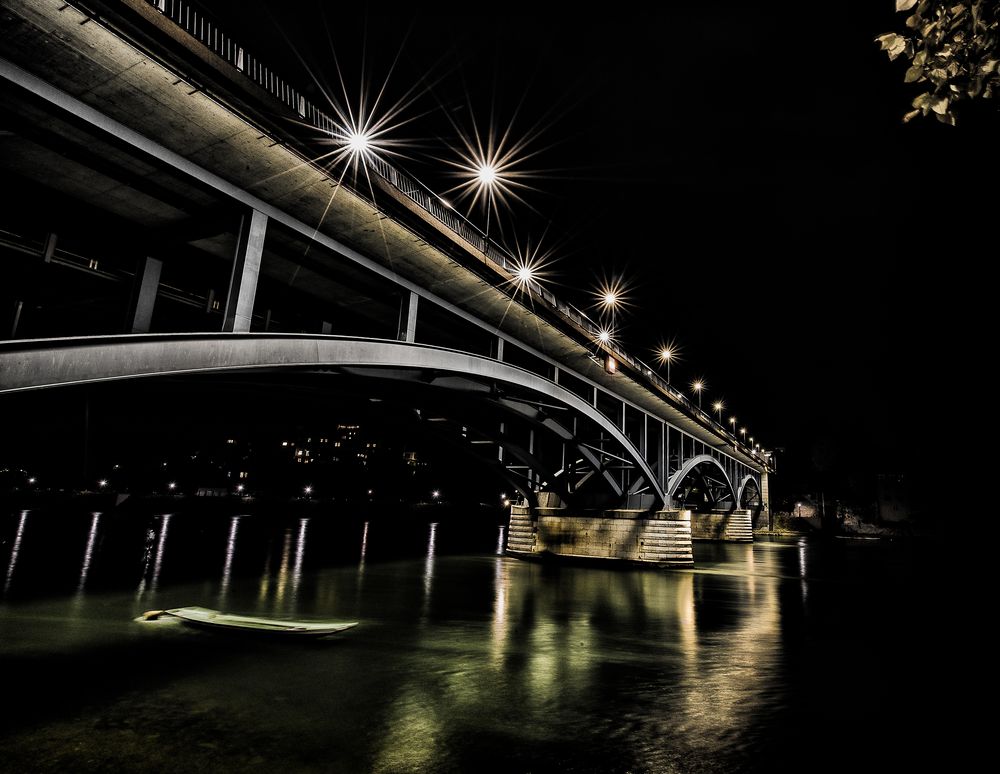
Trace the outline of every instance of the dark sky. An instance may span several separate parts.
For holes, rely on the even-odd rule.
[[[790,471],[923,472],[930,467],[926,385],[951,377],[968,288],[963,269],[973,266],[996,217],[991,182],[997,179],[996,104],[960,108],[957,129],[926,120],[903,125],[900,119],[918,90],[901,82],[906,64],[890,61],[872,40],[879,33],[903,28],[890,0],[845,6],[669,3],[656,10],[590,13],[543,10],[540,4],[411,5],[405,11],[319,3],[212,2],[223,24],[294,79],[336,89],[336,59],[355,99],[363,62],[373,84],[381,85],[398,53],[386,90],[390,102],[421,82],[420,95],[403,115],[415,118],[397,136],[419,141],[401,164],[440,192],[456,182],[442,173],[457,144],[452,125],[488,127],[491,118],[520,138],[543,125],[521,170],[540,172],[533,189],[502,218],[509,246],[544,237],[559,258],[550,276],[559,293],[583,306],[602,277],[621,277],[632,290],[622,335],[626,348],[649,361],[659,341],[674,338],[684,352],[673,381],[708,380],[707,402],[720,396],[766,447],[785,447],[778,463]]]

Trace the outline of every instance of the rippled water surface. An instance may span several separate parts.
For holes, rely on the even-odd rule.
[[[450,520],[368,521],[325,516],[277,519],[180,512],[166,516],[16,512],[0,516],[0,678],[3,682],[0,770],[9,771],[230,771],[457,772],[461,771],[678,772],[821,770],[931,763],[947,746],[941,732],[937,658],[950,634],[939,617],[947,604],[943,571],[925,546],[871,541],[777,541],[743,545],[698,544],[695,572],[536,564],[496,555],[503,534],[496,525]],[[144,610],[192,605],[260,615],[357,620],[361,625],[334,638],[307,643],[194,630],[173,621],[142,624],[132,620]]]

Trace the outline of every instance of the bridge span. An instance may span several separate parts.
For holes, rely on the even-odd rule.
[[[546,552],[690,565],[693,536],[749,541],[751,512],[767,508],[767,478],[774,461],[703,411],[641,361],[613,343],[596,341],[597,324],[534,281],[518,282],[516,259],[405,174],[378,157],[365,160],[370,189],[341,182],[315,158],[317,137],[337,138],[328,116],[219,29],[180,2],[64,2],[3,0],[0,21],[0,170],[21,195],[0,217],[0,245],[13,280],[3,294],[9,340],[0,344],[0,392],[62,388],[79,383],[215,371],[243,374],[303,370],[380,384],[404,381],[419,414],[500,473],[523,497],[512,511],[509,550],[523,555]]]

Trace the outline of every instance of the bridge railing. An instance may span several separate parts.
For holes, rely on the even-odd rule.
[[[207,16],[186,0],[145,0],[181,28],[293,111],[302,119],[334,138],[347,139],[345,128],[223,31]],[[420,181],[378,156],[367,154],[366,167],[481,253],[513,281],[522,263],[507,248],[492,240],[477,226],[459,213]],[[689,413],[724,437],[737,448],[759,460],[761,456],[741,442],[723,425],[658,375],[653,368],[628,353],[612,341],[600,343],[600,347],[644,377],[650,387],[685,407]],[[597,344],[602,327],[580,309],[560,299],[535,281],[518,282],[519,289],[545,304],[580,328]]]

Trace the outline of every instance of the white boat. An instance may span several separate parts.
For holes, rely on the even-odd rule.
[[[358,625],[358,622],[312,621],[300,621],[254,617],[228,614],[215,610],[199,607],[185,607],[172,609],[148,611],[138,618],[139,621],[154,621],[166,616],[177,618],[183,622],[194,626],[265,633],[285,633],[303,636],[325,636],[340,632]]]

